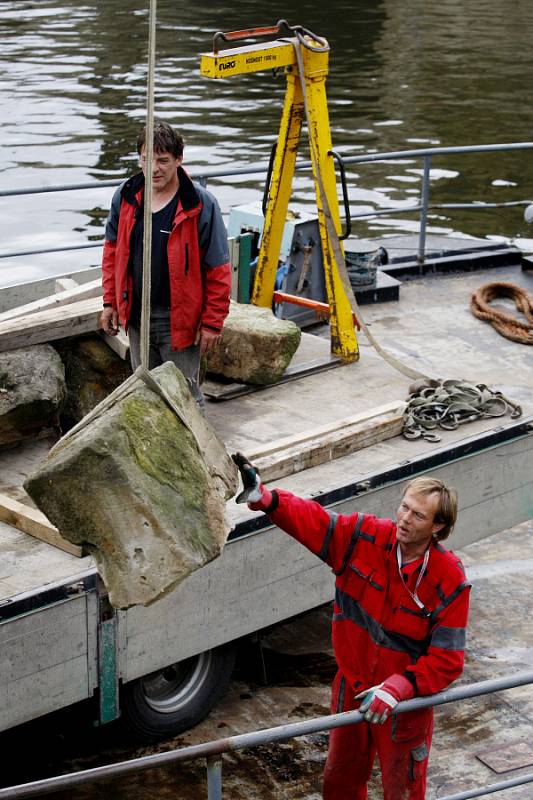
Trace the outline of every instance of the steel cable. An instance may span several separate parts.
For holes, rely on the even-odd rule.
[[[94,408],[76,425],[67,432],[61,441],[73,436],[126,396],[136,386],[138,378],[165,402],[191,434],[199,452],[203,453],[199,440],[181,409],[165,389],[149,371],[151,267],[152,217],[153,134],[154,127],[155,60],[157,0],[150,0],[148,56],[147,106],[146,119],[146,157],[144,203],[143,275],[140,338],[140,364],[132,375]]]

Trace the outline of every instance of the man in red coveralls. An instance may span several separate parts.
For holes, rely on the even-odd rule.
[[[332,638],[338,670],[333,683],[331,713],[360,709],[366,721],[331,730],[323,787],[324,800],[364,800],[376,751],[379,757],[385,800],[424,800],[427,768],[433,725],[433,708],[391,715],[398,702],[422,695],[431,695],[448,687],[462,672],[470,587],[459,558],[439,544],[451,534],[457,513],[457,497],[455,491],[434,478],[418,477],[408,484],[397,512],[397,522],[359,513],[344,515],[328,511],[317,502],[305,500],[280,489],[271,491],[262,485],[256,469],[240,453],[232,457],[240,468],[244,489],[236,500],[268,514],[272,522],[295,538],[330,565],[336,577]]]

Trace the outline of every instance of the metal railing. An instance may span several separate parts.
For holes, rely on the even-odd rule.
[[[476,202],[468,203],[429,203],[431,166],[433,157],[457,154],[490,153],[533,149],[533,141],[513,143],[427,148],[367,154],[358,156],[343,156],[336,151],[332,153],[340,168],[347,227],[345,238],[349,235],[351,228],[351,220],[396,214],[420,212],[420,221],[417,259],[420,264],[424,263],[425,257],[428,211],[435,209],[466,209],[477,210],[528,205],[533,203],[530,199],[497,203]],[[344,165],[381,162],[400,159],[423,158],[423,170],[420,202],[413,205],[375,210],[351,214],[349,207],[344,177]],[[74,184],[62,184],[0,191],[0,197],[14,197],[32,194],[86,190],[119,186],[122,182],[122,178],[97,182],[86,182]],[[209,180],[229,177],[268,174],[269,164],[265,163],[254,166],[203,171],[199,172],[191,171],[191,176],[205,186]],[[0,259],[101,247],[102,241],[60,247],[8,252],[0,252]],[[296,164],[296,170],[308,170],[312,168],[312,161],[301,161]]]
[[[0,800],[12,800],[46,795],[50,793],[142,771],[165,766],[196,758],[205,758],[207,763],[207,800],[222,800],[222,754],[229,752],[287,740],[295,737],[320,732],[361,722],[362,716],[359,711],[349,711],[225,738],[113,764],[6,788],[0,790]],[[533,672],[522,672],[508,677],[483,681],[452,689],[427,697],[420,697],[398,704],[395,713],[403,713],[489,694],[533,683]],[[441,800],[467,800],[533,782],[533,772],[480,788],[468,790],[441,798]]]

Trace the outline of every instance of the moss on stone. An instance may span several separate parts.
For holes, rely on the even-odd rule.
[[[131,450],[141,471],[155,480],[153,489],[157,494],[158,515],[171,520],[182,514],[183,522],[189,524],[194,532],[192,539],[194,546],[208,552],[210,521],[205,515],[203,501],[209,476],[198,457],[196,444],[190,432],[170,408],[165,407],[162,400],[146,392],[142,396],[132,395],[125,399],[120,410],[121,424],[128,439]],[[205,519],[200,525],[192,523],[191,515],[199,515]],[[172,491],[167,493],[161,489],[166,486]],[[183,535],[188,538],[187,524]]]
[[[218,555],[230,530],[225,515],[225,498],[235,493],[237,486],[236,468],[207,422],[202,418],[181,374],[171,363],[152,371],[185,416],[201,443],[199,450],[193,435],[161,398],[139,380],[133,383],[127,395],[121,397],[88,424],[58,443],[50,452],[36,473],[25,481],[26,490],[65,538],[76,543],[89,543],[114,605],[123,608],[137,603],[148,604],[169,591],[186,576]]]
[[[289,365],[299,345],[301,338],[301,330],[293,322],[275,317],[270,309],[236,303],[232,302],[229,315],[223,328],[221,345],[209,357],[208,366],[210,372],[240,381],[261,385],[269,385],[279,380]]]

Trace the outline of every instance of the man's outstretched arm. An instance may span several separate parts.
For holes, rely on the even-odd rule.
[[[236,498],[237,502],[247,503],[252,510],[260,510],[267,514],[273,523],[300,542],[329,565],[337,574],[346,564],[346,555],[353,552],[359,532],[357,528],[358,514],[344,515],[329,511],[317,502],[299,497],[285,490],[278,488],[271,490],[263,485],[257,468],[241,453],[231,455],[240,471],[244,489]],[[363,527],[372,526],[373,516],[367,515]]]

